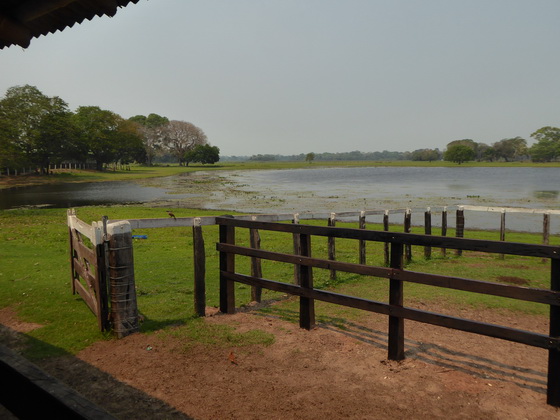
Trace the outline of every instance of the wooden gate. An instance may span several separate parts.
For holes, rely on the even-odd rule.
[[[71,281],[73,294],[79,294],[98,319],[98,326],[101,331],[106,331],[110,329],[108,294],[108,248],[104,240],[103,223],[93,222],[91,226],[78,219],[73,209],[69,209],[67,214],[68,219],[71,266]]]

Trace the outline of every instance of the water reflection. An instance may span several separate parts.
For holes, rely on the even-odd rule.
[[[142,186],[133,182],[98,182],[96,183],[79,183],[59,184],[12,188],[0,190],[0,209],[6,209],[30,206],[41,207],[65,208],[91,205],[102,205],[143,203],[168,198],[167,189],[150,186]],[[174,194],[172,198],[185,198],[189,194]]]

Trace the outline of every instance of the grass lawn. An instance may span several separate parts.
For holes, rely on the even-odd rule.
[[[79,296],[71,294],[68,240],[65,209],[22,209],[0,211],[0,308],[9,307],[15,310],[21,320],[41,324],[41,328],[29,332],[28,357],[44,357],[67,352],[75,353],[96,341],[111,338],[98,332],[96,320]],[[166,228],[133,231],[148,236],[146,240],[139,239],[134,241],[134,256],[139,310],[146,317],[141,329],[147,333],[172,325],[185,325],[185,335],[200,329],[188,327],[194,321],[193,294],[192,232],[191,228]],[[450,250],[444,258],[436,248],[432,252],[433,258],[425,261],[422,249],[415,249],[413,260],[406,268],[410,270],[499,282],[514,281],[526,286],[549,288],[550,266],[537,258],[500,256],[466,252],[459,258]],[[477,307],[501,307],[533,314],[547,314],[549,309],[544,305],[532,304],[508,299],[405,283],[405,304],[438,300]],[[361,297],[386,301],[388,294],[387,280],[340,273],[334,281],[330,279],[328,271],[316,269],[314,273],[315,286]],[[161,217],[161,208],[116,206],[112,207],[85,207],[77,209],[78,217],[89,223],[107,215],[111,219]],[[214,248],[219,236],[217,226],[204,227],[207,262],[207,306],[218,306],[218,255]],[[360,311],[317,302],[318,322],[359,317]],[[292,239],[289,234],[261,232],[261,248],[274,251],[291,252]],[[264,278],[289,282],[293,275],[293,266],[263,260]],[[340,239],[336,242],[338,261],[358,262],[358,242]],[[382,244],[368,244],[368,264],[383,265]],[[291,318],[297,309],[298,302],[292,299],[274,307],[275,312]],[[327,239],[313,238],[313,256],[327,258]],[[540,235],[508,233],[507,241],[539,243]],[[237,306],[250,303],[250,287],[238,284],[236,288]],[[223,212],[181,209],[182,216],[200,216],[219,215]],[[485,239],[498,239],[498,232],[467,232],[466,237]],[[238,258],[237,267],[239,272],[250,274],[249,260]],[[249,232],[240,230],[237,236],[239,243],[249,245]],[[280,294],[264,290],[263,300],[279,298]],[[357,223],[340,223],[336,226],[357,227]],[[554,237],[551,245],[559,245],[559,238]],[[401,231],[403,226],[392,226],[393,231]],[[413,228],[413,233],[421,233],[422,228]],[[380,229],[380,226],[369,225],[368,229]],[[311,222],[326,225],[326,221]]]

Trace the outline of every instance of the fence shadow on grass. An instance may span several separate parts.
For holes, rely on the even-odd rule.
[[[452,370],[461,372],[478,378],[512,383],[521,388],[528,389],[538,393],[547,395],[547,372],[511,365],[498,360],[499,353],[494,353],[498,356],[494,359],[469,353],[465,351],[457,351],[440,344],[410,339],[405,339],[406,350],[405,354],[407,358],[418,360],[446,370]],[[382,350],[387,351],[388,335],[386,331],[379,330],[337,317],[331,317],[317,314],[317,327],[341,334]],[[299,323],[299,312],[287,309],[269,307],[254,313],[257,315],[286,320],[295,323]]]

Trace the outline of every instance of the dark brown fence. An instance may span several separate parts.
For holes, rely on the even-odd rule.
[[[404,357],[404,320],[407,319],[507,340],[549,350],[547,403],[560,407],[560,247],[480,240],[355,229],[266,222],[219,217],[215,221],[220,227],[220,238],[216,248],[220,253],[220,311],[232,314],[235,310],[235,281],[255,287],[264,288],[300,297],[300,327],[308,329],[312,328],[315,322],[314,300],[318,300],[387,315],[389,324],[388,343],[388,358],[401,361]],[[402,268],[406,248],[413,245],[454,249],[458,252],[469,251],[525,256],[551,259],[550,289],[539,289],[409,271]],[[410,282],[498,296],[550,305],[550,330],[548,335],[465,319],[403,306],[403,282]],[[316,258],[312,258],[311,241],[312,236],[351,239],[387,243],[390,248],[389,267],[380,267]],[[385,303],[313,288],[313,267],[389,279],[389,302]],[[282,232],[297,236],[299,245],[296,253],[291,254],[272,252],[252,247],[242,247],[235,244],[236,228]],[[266,279],[261,276],[239,274],[235,271],[235,255],[294,264],[297,270],[299,284],[295,285]]]

